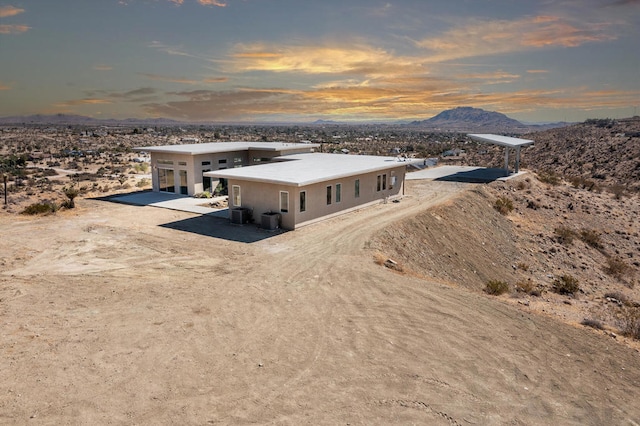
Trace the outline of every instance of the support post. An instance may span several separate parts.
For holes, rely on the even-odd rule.
[[[506,176],[509,176],[509,148],[507,147],[505,147],[505,168]]]
[[[515,168],[515,172],[516,174],[519,173],[520,157],[520,146],[517,146],[516,149],[516,157]]]

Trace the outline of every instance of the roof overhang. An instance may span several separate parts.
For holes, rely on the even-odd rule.
[[[500,135],[490,134],[467,134],[470,138],[479,142],[489,143],[510,148],[515,148],[533,145],[534,141],[532,140],[510,137]]]

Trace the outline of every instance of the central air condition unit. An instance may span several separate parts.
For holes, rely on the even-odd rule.
[[[261,217],[261,228],[269,230],[274,230],[279,227],[280,215],[279,213],[269,212],[267,213],[263,213]]]
[[[249,219],[249,210],[246,208],[236,208],[231,210],[231,223],[236,224],[243,224],[248,223]]]

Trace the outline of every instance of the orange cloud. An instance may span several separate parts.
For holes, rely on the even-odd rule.
[[[164,76],[148,73],[138,73],[141,75],[149,79],[159,81],[173,82],[174,83],[189,84],[191,85],[200,83],[200,81],[189,79],[177,77],[172,77]]]
[[[82,99],[72,100],[66,102],[58,103],[53,106],[58,107],[63,107],[61,108],[83,105],[92,105],[109,104],[112,102],[106,99],[94,98],[86,98]]]
[[[217,77],[213,78],[206,78],[201,81],[204,83],[223,83],[228,81],[228,78],[226,77]]]
[[[20,34],[25,32],[29,30],[31,27],[24,25],[14,25],[2,24],[4,25],[0,25],[0,34]]]
[[[488,21],[484,20],[474,20],[449,30],[437,37],[428,38],[417,42],[417,46],[434,52],[429,61],[437,62],[469,57],[495,55],[552,46],[563,47],[574,47],[585,43],[606,41],[615,39],[614,35],[608,33],[609,25],[605,24],[595,24],[587,22],[570,22],[566,19],[555,16],[534,16],[511,21],[501,20]]]
[[[217,0],[198,0],[198,3],[205,6],[211,6],[226,7],[227,5],[227,3],[223,1]]]
[[[536,69],[531,69],[533,70],[528,70],[525,72],[532,74],[546,73],[550,72],[548,70]]]
[[[9,90],[12,88],[9,86],[5,85],[1,83],[0,84],[0,90]]]
[[[0,6],[0,18],[2,18],[14,16],[22,13],[26,10],[9,5],[6,6]]]

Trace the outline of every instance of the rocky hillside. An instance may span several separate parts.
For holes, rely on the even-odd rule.
[[[586,122],[568,127],[549,130],[528,135],[527,137],[536,141],[535,145],[524,152],[526,167],[541,172],[551,172],[563,177],[577,185],[588,188],[621,186],[632,192],[640,192],[640,117],[618,120],[587,120]]]

